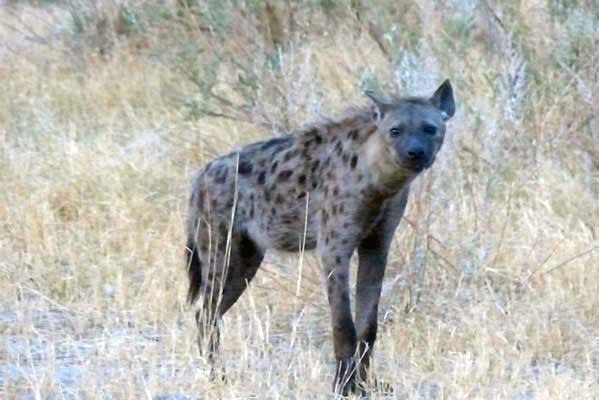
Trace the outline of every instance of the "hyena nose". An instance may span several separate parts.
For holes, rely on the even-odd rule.
[[[424,149],[420,147],[415,147],[417,148],[413,148],[409,149],[407,153],[409,158],[416,161],[419,161],[423,159],[425,155],[425,153]]]

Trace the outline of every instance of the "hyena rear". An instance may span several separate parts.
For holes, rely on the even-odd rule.
[[[387,98],[368,92],[373,106],[351,111],[341,119],[306,127],[288,135],[246,146],[207,164],[193,179],[188,222],[188,273],[190,282],[188,299],[192,304],[198,297],[202,298],[196,317],[199,330],[198,343],[212,354],[217,350],[219,320],[238,299],[258,270],[266,250],[298,251],[302,242],[306,249],[317,249],[322,264],[331,312],[335,355],[337,362],[334,390],[343,394],[356,387],[355,382],[365,380],[377,332],[377,311],[389,245],[406,206],[410,184],[420,173],[431,166],[443,142],[447,120],[453,116],[455,109],[452,86],[447,79],[431,97]],[[357,248],[359,258],[355,316],[350,312],[349,260]]]

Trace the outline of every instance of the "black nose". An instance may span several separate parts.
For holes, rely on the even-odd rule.
[[[423,159],[425,154],[424,149],[419,147],[415,148],[413,148],[408,150],[407,154],[410,159],[419,161]]]

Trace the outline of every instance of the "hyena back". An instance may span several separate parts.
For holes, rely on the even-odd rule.
[[[321,259],[331,311],[334,348],[337,363],[334,390],[344,393],[355,387],[354,382],[365,379],[377,331],[378,305],[389,245],[406,206],[410,184],[416,176],[432,165],[444,139],[446,121],[454,115],[455,107],[451,84],[446,80],[431,97],[389,98],[367,93],[373,102],[371,107],[351,111],[340,119],[306,127],[288,135],[249,145],[211,162],[198,172],[193,180],[188,220],[188,273],[190,282],[188,299],[192,304],[200,296],[202,300],[196,315],[199,331],[198,342],[202,348],[207,342],[211,356],[217,348],[219,319],[236,302],[258,270],[266,250],[298,251],[302,248],[316,249]],[[356,249],[358,254],[355,319],[351,315],[349,282],[349,261]]]

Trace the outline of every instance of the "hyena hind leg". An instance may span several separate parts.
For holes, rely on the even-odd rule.
[[[219,347],[220,337],[220,329],[222,317],[235,303],[245,290],[255,275],[263,259],[264,254],[250,237],[244,233],[236,233],[231,236],[230,244],[225,240],[220,241],[216,249],[215,262],[204,266],[202,273],[201,298],[200,307],[196,313],[196,320],[198,328],[198,345],[201,353],[206,355],[212,361]],[[225,258],[228,246],[230,254]]]

